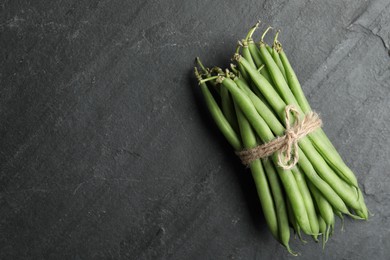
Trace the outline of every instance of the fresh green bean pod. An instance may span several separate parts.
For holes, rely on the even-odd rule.
[[[362,218],[366,220],[368,219],[368,210],[366,204],[365,204],[363,195],[360,189],[358,189],[359,195],[359,199],[360,209],[356,211],[357,215]]]
[[[292,68],[289,64],[286,56],[282,50],[280,53],[282,64],[284,59],[284,66],[288,81],[289,81],[290,85],[288,85],[281,71],[268,52],[264,44],[260,43],[260,51],[263,61],[267,66],[278,90],[286,104],[295,104],[301,113],[307,113],[311,111],[310,107],[304,95],[298,80]],[[322,129],[318,129],[318,130],[310,134],[309,137],[313,143],[313,144],[320,153],[335,171],[343,180],[357,188],[359,187],[355,176],[351,170],[347,167],[342,159],[325,134]],[[301,108],[300,103],[304,106],[305,110]],[[295,94],[300,101],[299,103],[295,97]]]
[[[325,245],[327,241],[326,235],[328,228],[325,222],[321,216],[322,215],[318,215],[319,229],[322,235],[322,247],[324,250],[325,246]],[[315,237],[316,242],[318,241]]]
[[[315,236],[317,236],[319,232],[319,227],[317,215],[311,195],[304,176],[300,171],[298,167],[295,167],[291,170],[295,178],[298,185],[298,187],[304,201],[304,202],[308,216],[311,229],[311,234]]]
[[[234,57],[238,64],[240,72],[240,74],[243,69],[251,79],[251,81],[260,91],[269,104],[277,114],[279,118],[284,118],[284,110],[286,105],[274,88],[262,75],[257,72],[257,70],[252,68],[250,64],[245,58],[240,55],[236,54]]]
[[[327,196],[327,198],[333,202],[334,206],[346,214],[348,214],[348,210],[346,206],[339,196],[338,196],[330,186],[319,177],[314,169],[302,151],[300,151],[300,161],[297,163],[302,166],[306,171],[304,171],[309,180],[317,185]],[[243,89],[248,96],[251,100],[259,114],[262,116],[268,125],[276,135],[282,135],[284,131],[284,127],[283,126],[276,117],[262,101],[256,97],[256,96],[249,88],[244,81],[236,77],[235,81],[240,88]]]
[[[305,137],[299,140],[299,146],[304,150],[310,161],[321,176],[322,178],[326,178],[327,183],[332,186],[343,199],[345,199],[349,206],[355,209],[359,209],[360,206],[357,200],[358,198],[356,192],[354,191],[343,182],[339,178],[328,165],[324,159],[312,145],[306,136]],[[267,85],[268,84],[264,77],[251,67],[243,57],[235,55],[235,57],[238,62],[243,65],[244,69],[247,70],[248,74],[251,78],[253,83],[258,87],[264,96],[274,109],[274,110],[279,112],[279,118],[284,118],[284,114],[280,115],[284,110],[285,104],[283,100],[276,94],[275,90],[271,90]],[[270,56],[266,59],[271,59],[271,67],[280,74],[279,70]],[[282,77],[282,81],[285,79],[280,75],[274,79]],[[265,48],[263,52],[269,55]],[[286,95],[292,94],[290,90]]]
[[[287,249],[291,254],[296,254],[291,251],[289,246],[290,234],[288,219],[286,204],[279,179],[277,174],[271,161],[267,159],[262,160],[266,175],[268,180],[270,184],[274,200],[278,221],[279,239],[280,237],[281,242]]]
[[[255,43],[252,40],[248,42],[248,48],[255,63],[257,69],[259,69],[264,64],[259,53],[259,51]],[[269,82],[270,83],[272,84],[272,80],[271,76],[270,76],[267,68],[265,66],[260,72]]]
[[[271,54],[272,57],[279,68],[285,79],[287,80],[286,73],[283,64],[279,55],[280,50],[281,52],[282,47],[279,41],[278,40],[278,36],[280,32],[280,30],[279,29],[275,35],[273,46],[272,48],[273,50]]]
[[[258,159],[253,161],[250,165],[251,172],[255,182],[258,194],[262,207],[264,216],[268,226],[270,230],[273,235],[277,240],[281,241],[281,237],[279,236],[277,216],[274,203],[269,186],[261,161]],[[252,148],[256,146],[257,142],[256,137],[249,123],[243,114],[238,106],[235,106],[235,110],[236,112],[241,135],[243,142],[245,148]]]
[[[209,111],[216,124],[226,139],[236,151],[242,150],[242,145],[240,139],[223,114],[217,103],[205,83],[199,83],[205,101]],[[196,68],[195,69],[195,74],[200,82],[201,78]]]
[[[243,91],[238,88],[234,81],[228,78],[223,78],[219,81],[226,87],[232,95],[235,102],[240,108],[243,113],[256,132],[263,141],[264,142],[268,142],[275,138],[268,126],[262,118],[257,112],[255,108],[250,100]],[[302,230],[306,233],[311,233],[310,226],[306,210],[304,205],[302,196],[300,196],[298,187],[294,178],[291,171],[284,171],[278,167],[277,170],[284,187],[285,187],[286,193],[290,200],[292,204],[295,216]],[[275,162],[277,162],[277,156],[275,153],[272,157]]]
[[[242,52],[243,57],[249,62],[252,67],[252,68],[257,69],[257,67],[252,57],[250,50],[249,51],[248,45],[246,41],[243,41]]]
[[[234,108],[234,104],[229,92],[226,88],[221,88],[220,92],[221,98],[221,105],[222,111],[226,118],[229,123],[235,131],[237,134],[239,131],[236,115]]]
[[[272,52],[272,56],[274,60],[278,66],[282,73],[285,78],[287,78],[286,73],[283,67],[280,57],[278,52],[274,49],[273,54]]]
[[[345,214],[349,214],[349,212],[343,201],[342,201],[339,196],[341,192],[343,198],[347,198],[356,208],[357,206],[355,200],[351,200],[350,196],[351,196],[350,192],[344,192],[344,185],[337,182],[337,178],[332,179],[328,175],[328,179],[331,179],[327,184],[318,176],[316,172],[313,168],[311,161],[309,162],[305,154],[300,150],[299,152],[300,160],[298,164],[301,166],[309,180],[313,182],[321,191],[327,195],[328,200],[331,199],[334,206]],[[254,94],[249,94],[249,97],[253,103],[255,108],[262,117],[275,134],[281,136],[284,132],[284,128],[279,121],[271,111],[265,106],[261,100],[257,99]],[[327,167],[326,163],[324,163],[320,156],[317,156],[313,159],[314,161],[319,160],[316,165],[319,167]],[[246,89],[246,93],[248,93],[248,88],[242,80],[238,79],[237,78],[236,83],[244,89]],[[335,194],[333,187],[336,187],[339,193]],[[302,138],[300,142],[301,143],[306,138]],[[310,147],[308,142],[305,147]],[[314,154],[318,154],[314,150]],[[350,188],[346,189],[350,191]]]
[[[289,221],[294,230],[296,235],[298,235],[299,239],[304,243],[306,243],[306,242],[302,237],[301,231],[299,226],[295,218],[292,208],[291,204],[288,199],[289,198],[286,198],[286,202],[287,210]]]
[[[277,48],[273,47],[272,57],[279,68],[281,72],[285,79],[287,79],[286,73],[284,68],[278,51]]]
[[[286,75],[288,84],[298,103],[304,113],[309,113],[307,112],[313,111],[312,110],[307,99],[302,90],[301,86],[297,77],[285,53],[281,47],[279,54],[282,63],[285,70]]]
[[[309,139],[305,137],[299,140],[299,145],[309,159],[316,171],[335,191],[344,201],[346,205],[354,209],[360,209],[360,206],[356,192],[356,190],[346,183],[336,174],[334,172],[328,165],[324,159],[312,145]]]
[[[315,185],[310,182],[308,182],[308,186],[311,193],[316,203],[319,213],[326,224],[330,226],[334,226],[334,214],[333,209],[329,202],[325,199],[318,189],[315,186]]]
[[[267,66],[276,88],[283,100],[285,104],[293,104],[299,107],[299,105],[294,96],[290,90],[288,85],[285,79],[278,66],[273,59],[272,56],[267,49],[266,45],[265,44],[261,42],[260,45],[260,53],[262,58],[264,62]]]
[[[265,45],[265,47],[269,54],[272,55],[273,50],[269,45]]]

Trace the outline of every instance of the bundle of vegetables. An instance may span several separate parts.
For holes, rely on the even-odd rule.
[[[317,114],[312,111],[293,69],[278,39],[279,31],[275,35],[272,48],[264,42],[264,36],[272,27],[266,29],[257,45],[251,37],[260,24],[258,22],[239,43],[230,68],[223,70],[217,67],[210,69],[204,67],[199,58],[196,59],[199,69],[195,67],[195,74],[197,78],[207,106],[216,124],[243,162],[250,168],[257,190],[266,222],[272,234],[290,253],[295,254],[289,247],[290,225],[302,241],[301,231],[310,236],[317,242],[321,234],[323,247],[333,232],[336,214],[343,221],[343,214],[355,219],[368,219],[368,211],[356,178],[352,171],[348,168],[321,128],[321,122]],[[271,145],[274,149],[270,153],[266,151]]]

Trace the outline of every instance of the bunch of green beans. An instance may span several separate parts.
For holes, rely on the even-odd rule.
[[[296,254],[289,245],[291,227],[303,242],[302,232],[312,237],[316,243],[321,235],[323,248],[333,232],[335,223],[335,215],[343,219],[343,214],[355,219],[368,220],[368,211],[356,177],[344,162],[321,128],[298,140],[299,162],[290,170],[285,170],[278,166],[276,153],[270,157],[253,160],[249,165],[257,190],[266,222],[273,236],[292,254]],[[235,151],[252,148],[284,135],[285,131],[285,106],[294,105],[302,116],[312,111],[295,73],[278,39],[279,31],[276,32],[272,47],[264,42],[264,37],[271,27],[266,29],[257,44],[252,37],[259,24],[258,22],[239,43],[230,68],[225,70],[215,67],[211,69],[204,67],[199,58],[196,59],[198,66],[194,70],[207,106],[216,124]]]

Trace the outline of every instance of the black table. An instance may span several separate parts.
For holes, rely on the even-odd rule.
[[[250,174],[240,163],[209,117],[192,72],[195,56],[200,56],[207,65],[228,66],[236,43],[259,18],[263,21],[262,30],[269,24],[282,29],[280,38],[313,107],[323,117],[324,129],[347,163],[356,173],[372,215],[368,222],[346,220],[344,233],[338,220],[334,234],[323,251],[320,245],[310,241],[305,245],[292,238],[291,247],[302,254],[299,259],[387,259],[390,254],[390,115],[390,72],[389,68],[390,6],[387,0],[365,1],[182,1],[5,1],[0,3],[0,259],[290,259],[294,259],[271,236],[266,227]]]

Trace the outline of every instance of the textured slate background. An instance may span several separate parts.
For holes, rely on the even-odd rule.
[[[310,242],[304,246],[294,238],[290,245],[302,254],[299,259],[386,259],[390,253],[390,61],[390,6],[388,0],[306,1],[160,1],[39,1],[1,0],[0,8],[0,259],[225,259],[294,259],[271,236],[266,228],[250,175],[240,164],[213,124],[204,107],[192,73],[193,59],[198,55],[209,65],[226,65],[238,40],[257,19],[282,29],[281,39],[312,105],[323,117],[327,134],[359,178],[369,208],[374,214],[368,222],[346,220],[345,232],[341,232],[339,221],[334,235],[323,252],[320,245]]]

